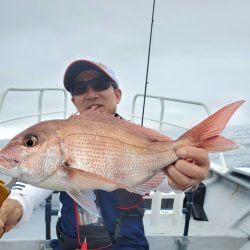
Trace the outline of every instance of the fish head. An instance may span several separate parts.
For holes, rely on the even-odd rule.
[[[62,161],[63,156],[60,149],[60,139],[57,133],[56,121],[44,121],[30,127],[25,130],[14,137],[5,147],[0,150],[0,172],[9,176],[15,177],[27,182],[28,183],[33,184],[38,183],[42,181],[53,174],[58,168]]]

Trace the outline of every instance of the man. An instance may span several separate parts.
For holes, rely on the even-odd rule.
[[[100,190],[95,190],[96,202],[100,209],[104,225],[99,232],[99,227],[91,226],[87,228],[78,224],[79,215],[78,208],[75,202],[64,192],[60,192],[60,200],[62,204],[61,214],[57,226],[57,232],[59,241],[52,241],[51,246],[55,249],[73,249],[80,248],[82,243],[87,239],[92,244],[90,248],[97,248],[96,243],[98,240],[98,248],[129,250],[143,250],[148,249],[148,244],[144,232],[142,220],[143,216],[142,204],[142,198],[140,195],[132,194],[124,190],[120,189],[112,192],[107,192]],[[64,80],[64,86],[72,95],[72,102],[80,113],[89,109],[98,110],[101,112],[106,111],[111,114],[115,114],[118,105],[121,99],[122,93],[113,71],[108,67],[99,63],[86,60],[78,60],[69,65],[65,73]],[[181,158],[173,165],[166,167],[165,171],[170,189],[180,190],[184,191],[188,188],[197,186],[201,180],[205,179],[209,170],[209,165],[208,154],[202,149],[190,147],[180,148],[176,153]],[[34,205],[38,204],[52,193],[52,191],[34,187],[22,183],[14,187],[10,196],[3,204],[0,211],[0,235],[3,231],[7,232],[15,226],[20,226],[30,218]]]

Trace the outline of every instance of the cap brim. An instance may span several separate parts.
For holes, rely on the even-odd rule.
[[[104,74],[107,78],[116,83],[116,81],[105,71],[99,66],[93,62],[86,60],[77,60],[70,64],[66,70],[64,76],[64,85],[66,90],[70,92],[71,90],[72,84],[74,81],[77,75],[82,72],[88,70],[95,70]]]

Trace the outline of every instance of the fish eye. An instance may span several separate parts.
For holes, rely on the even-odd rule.
[[[38,140],[36,136],[30,136],[25,140],[24,145],[27,147],[31,147],[35,146],[38,142]]]

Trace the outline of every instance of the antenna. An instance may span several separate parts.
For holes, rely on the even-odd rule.
[[[150,56],[151,46],[152,34],[154,18],[155,1],[155,0],[153,2],[152,18],[151,23],[150,39],[149,42],[148,57],[147,64],[146,77],[144,93],[143,105],[142,116],[141,122],[141,126],[143,126],[144,117],[145,109],[145,105],[147,89],[148,81],[148,74],[149,66]]]

